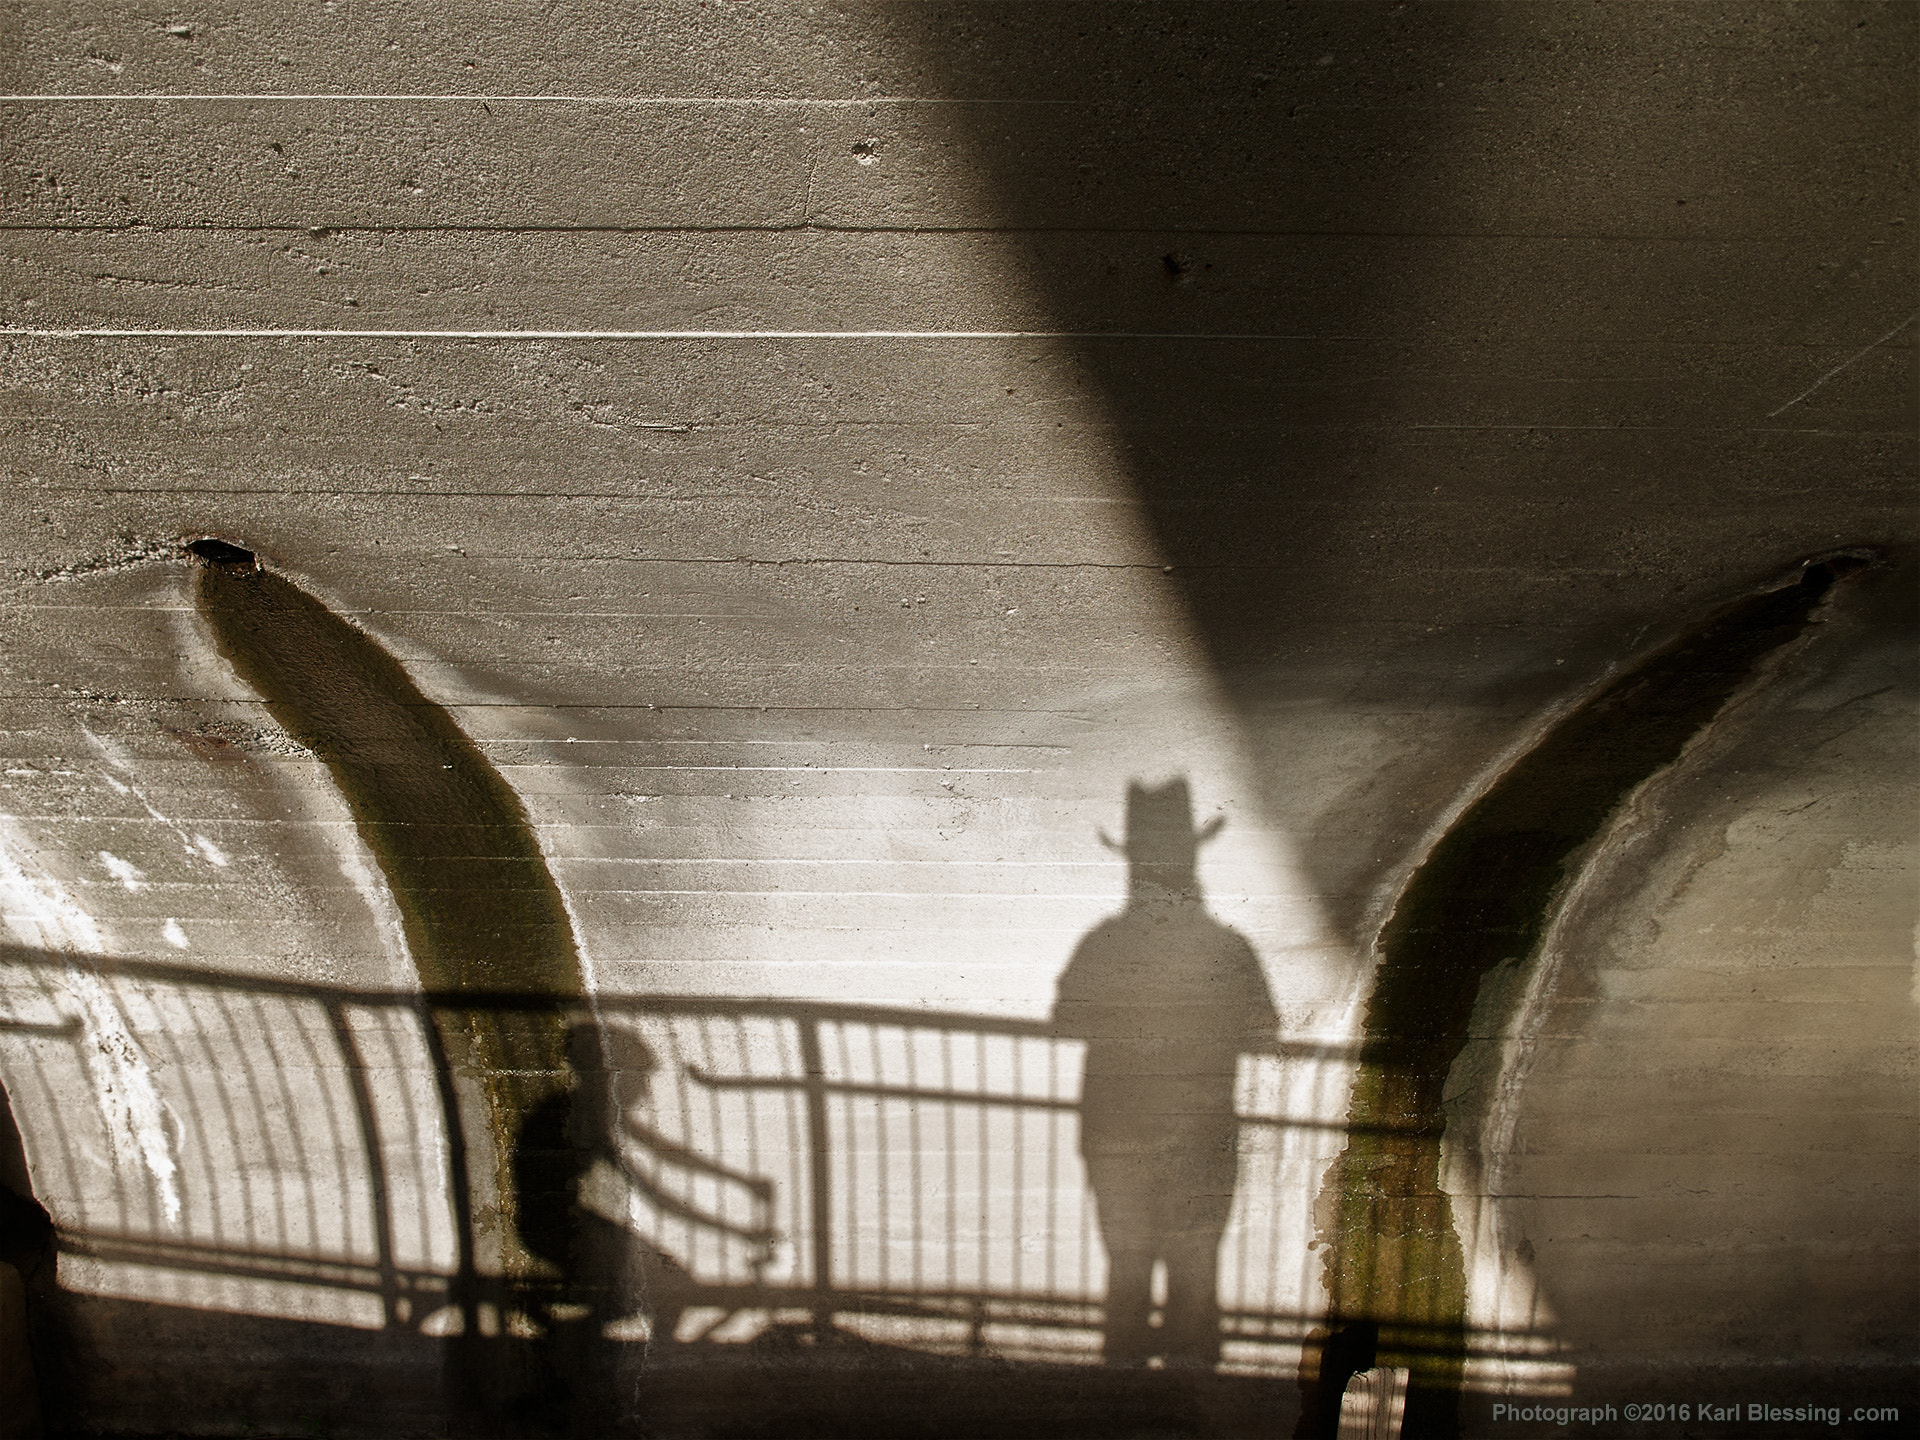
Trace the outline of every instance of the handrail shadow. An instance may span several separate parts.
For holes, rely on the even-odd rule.
[[[699,1355],[839,1344],[1047,1365],[1098,1362],[1106,1274],[1076,1141],[1081,1046],[1040,1021],[863,1005],[704,997],[604,996],[566,1007],[578,1024],[643,1046],[653,1068],[644,1098],[583,1166],[638,1178],[615,1191],[616,1219],[659,1257],[651,1305],[597,1314],[595,1344],[624,1345],[654,1368]],[[580,1310],[564,1279],[486,1274],[474,1228],[492,1177],[467,1164],[474,1078],[450,1063],[440,1032],[475,1015],[555,1010],[554,1002],[520,994],[443,996],[238,977],[143,961],[57,955],[0,948],[0,1071],[26,1140],[35,1191],[59,1221],[63,1285],[97,1294],[441,1338],[556,1334]],[[1291,1044],[1243,1061],[1236,1097],[1243,1131],[1240,1188],[1220,1263],[1222,1372],[1290,1378],[1312,1329],[1325,1321],[1309,1215],[1313,1183],[1346,1134],[1340,1121],[1354,1057],[1345,1045]],[[103,1086],[151,1088],[147,1118],[102,1100]],[[1528,1348],[1530,1337],[1482,1333],[1468,1342],[1487,1355]]]

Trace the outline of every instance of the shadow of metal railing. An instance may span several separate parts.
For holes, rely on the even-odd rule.
[[[425,1335],[524,1329],[511,1288],[490,1274],[475,1233],[492,1169],[468,1134],[472,1080],[448,1063],[444,1027],[477,1013],[556,1007],[524,996],[439,996],[344,989],[9,949],[0,953],[0,1069],[28,1150],[37,1193],[61,1225],[62,1286],[88,1293]],[[801,1330],[842,1333],[927,1351],[1061,1362],[1098,1359],[1106,1264],[1077,1146],[1081,1048],[1036,1022],[866,1006],[699,998],[597,997],[587,1019],[637,1033],[657,1063],[619,1164],[651,1181],[629,1192],[626,1224],[685,1269],[690,1289],[678,1339],[715,1345]],[[1310,1210],[1320,1174],[1341,1145],[1352,1058],[1338,1047],[1302,1046],[1241,1061],[1241,1176],[1219,1268],[1226,1370],[1289,1374],[1324,1306]],[[766,1211],[751,1217],[725,1173],[754,1177]],[[709,1170],[675,1162],[687,1153],[707,1158]]]

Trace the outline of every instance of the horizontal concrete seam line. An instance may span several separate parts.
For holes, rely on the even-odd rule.
[[[1037,99],[900,96],[840,97],[825,98],[674,95],[638,96],[529,92],[478,93],[468,92],[26,92],[0,94],[0,103],[170,103],[386,103],[395,102],[539,104],[604,106],[636,108],[710,107],[739,108],[856,108],[873,105],[1113,108],[1113,102],[1078,99]]]
[[[693,566],[742,565],[765,567],[800,566],[866,566],[929,569],[1158,570],[1169,570],[1168,566],[1154,561],[1049,561],[1005,559],[980,560],[892,559],[873,557],[805,556],[782,557],[724,556],[670,557],[580,555],[569,558],[572,564]],[[1264,569],[1271,568],[1252,562],[1233,564],[1185,565],[1184,571]],[[493,561],[550,561],[551,555],[500,555],[479,557]],[[349,609],[342,614],[379,614],[407,612]],[[1498,569],[1489,573],[1507,573]]]
[[[467,332],[457,331],[227,330],[221,329],[112,331],[102,328],[0,329],[0,337],[114,338],[188,335],[196,337],[261,336],[299,338],[373,335],[448,338],[630,339],[699,338],[920,338],[1043,337],[1137,339],[1274,341],[1407,347],[1408,337],[1400,335],[1307,334],[1252,332],[951,330],[947,331],[802,331],[768,330],[713,332],[685,330],[649,331],[535,331]],[[1540,360],[1565,351],[1580,357],[1620,350],[1633,353],[1737,351],[1755,355],[1792,351],[1830,352],[1839,347],[1832,343],[1761,338],[1655,339],[1598,339],[1552,340],[1527,352]],[[592,422],[600,429],[686,434],[738,423],[712,420],[657,421],[627,419]],[[1664,384],[1660,376],[1528,375],[1518,378],[1537,385]],[[1505,371],[1435,369],[1424,377],[1436,384],[1505,381],[1517,378]],[[1296,388],[1328,386],[1326,379],[1312,376],[1278,382]],[[1884,340],[1852,357],[1856,361],[1874,348],[1903,349],[1884,345]],[[443,492],[485,494],[518,492]]]
[[[1124,866],[1125,860],[1010,860],[983,858],[967,859],[864,859],[837,857],[820,858],[767,856],[733,857],[630,857],[587,856],[555,856],[555,863],[579,865],[598,864],[621,865],[684,865],[752,867],[764,865],[820,866],[921,867],[1025,868],[1118,870]],[[119,881],[102,880],[87,883],[108,890],[119,885]]]
[[[666,856],[592,856],[588,854],[562,854],[556,858],[564,864],[715,864],[719,866],[757,866],[763,864],[878,866],[942,866],[957,864],[964,866],[1072,866],[1076,868],[1095,868],[1099,860],[995,860],[978,856],[940,860],[819,860],[805,856],[759,856],[755,854],[711,856],[698,862]],[[297,837],[306,831],[350,828],[354,820],[258,820],[249,816],[192,816],[182,823],[229,829],[277,829]],[[142,826],[166,823],[130,814],[22,814],[11,812],[0,814],[0,820],[72,820],[92,826]],[[610,831],[615,836],[632,834],[632,826],[618,822],[589,822],[585,820],[536,821],[533,828],[554,830],[557,837],[573,832]],[[940,835],[932,826],[896,831],[913,835]],[[1323,900],[1323,892],[1309,895],[1286,895],[1285,900]],[[858,828],[822,829],[833,835],[858,835]],[[662,832],[702,828],[698,826],[662,826]],[[312,852],[306,857],[324,861],[327,852]],[[684,797],[693,803],[719,797]],[[226,881],[204,881],[206,886],[225,885]],[[1080,831],[1054,831],[1074,838]],[[1258,835],[1270,835],[1276,831],[1249,831]],[[1855,970],[1855,966],[1841,966],[1841,970]]]
[[[491,710],[617,713],[628,712],[802,713],[857,716],[902,713],[938,713],[980,718],[999,716],[1016,718],[1033,715],[1049,715],[1090,722],[1096,717],[1084,710],[968,705],[923,706],[903,705],[784,705],[752,702],[735,704],[705,703],[584,702],[534,704],[523,701],[450,701],[444,708],[455,711]],[[175,703],[222,704],[258,709],[262,702],[249,698],[189,694],[142,697],[142,704]],[[68,705],[76,698],[118,703],[123,697],[58,695],[0,694],[0,700]],[[0,819],[62,819],[64,815],[30,816],[0,813]]]
[[[854,109],[881,105],[1132,110],[1266,111],[1280,118],[1283,103],[1252,96],[1208,96],[1202,101],[1140,100],[1121,95],[1060,97],[880,94],[863,96],[715,95],[684,94],[624,95],[601,92],[304,92],[248,91],[223,92],[126,91],[122,92],[17,92],[0,94],[0,102],[243,102],[298,103],[419,101],[438,103],[511,103],[601,105],[633,107],[822,108]],[[1493,114],[1507,107],[1453,102],[1350,103],[1318,101],[1284,106],[1287,118],[1316,113],[1390,114],[1462,112]],[[1781,97],[1769,94],[1765,102],[1769,114],[1778,112]]]
[[[1380,240],[1485,240],[1617,244],[1679,243],[1724,246],[1762,246],[1801,242],[1806,237],[1793,234],[1694,234],[1413,229],[1335,229],[1331,228],[1198,225],[1126,225],[908,224],[856,223],[815,216],[804,220],[697,224],[692,223],[430,222],[296,222],[144,221],[0,222],[0,232],[154,233],[249,233],[300,232],[399,234],[420,233],[741,234],[817,232],[827,234],[928,235],[1202,236],[1213,237]]]
[[[471,619],[534,618],[558,621],[609,618],[632,619],[688,619],[736,622],[785,622],[789,617],[770,614],[727,612],[640,612],[618,611],[486,610],[457,609],[388,609],[374,612],[385,616],[456,617]],[[28,611],[96,613],[118,612],[152,614],[190,614],[190,606],[158,604],[59,604],[10,601],[10,608]]]
[[[773,558],[742,556],[670,557],[582,555],[569,558],[575,565],[744,566],[768,567],[799,566],[832,566],[934,569],[1135,570],[1165,570],[1170,567],[1150,561],[1062,561],[894,559],[834,556]],[[1239,564],[1185,565],[1185,572],[1253,570],[1263,571],[1271,568],[1248,562]],[[497,555],[476,558],[492,563],[517,563],[551,560],[551,555]],[[356,615],[409,614],[406,610],[352,609],[341,613]]]
[[[397,486],[355,488],[347,486],[278,487],[274,486],[231,487],[184,485],[125,486],[38,484],[34,488],[40,492],[101,495],[127,495],[198,496],[223,495],[404,497],[418,500],[480,498],[518,500],[608,501],[623,504],[708,505],[762,500],[762,495],[746,488],[716,494],[685,496],[609,491],[588,491],[411,489]],[[1128,506],[1135,501],[1113,497],[1040,494],[1020,496],[1029,504]],[[1336,509],[1335,501],[1318,501],[1321,508]],[[447,613],[428,611],[409,611],[403,613]],[[719,428],[701,425],[702,431]]]
[[[436,617],[452,616],[467,619],[535,618],[559,622],[606,618],[635,619],[686,619],[726,621],[731,623],[764,622],[786,623],[790,617],[758,613],[722,612],[660,612],[447,609],[408,609],[348,612],[383,616]],[[111,613],[178,614],[189,613],[191,607],[165,604],[56,604],[40,602],[10,601],[9,608],[25,611],[65,613]]]
[[[1890,428],[1733,424],[1557,424],[1553,423],[1411,424],[1383,421],[1363,423],[1280,423],[1249,432],[1258,435],[1344,435],[1382,437],[1439,432],[1611,432],[1623,435],[1656,434],[1747,436],[1801,436],[1846,440],[1911,440],[1913,431],[1907,428]],[[909,422],[878,420],[824,420],[817,423],[781,422],[749,422],[691,426],[687,433],[710,434],[732,429],[770,433],[885,430],[952,431],[966,437],[1044,429],[1044,417],[1031,421],[964,420]],[[264,494],[366,495],[414,498],[467,497],[469,492],[401,489],[314,488],[290,491],[259,488],[173,486],[126,487],[46,484],[37,488],[68,493],[189,495]],[[646,498],[612,492],[579,492],[507,491],[499,496],[535,499],[623,499]],[[1087,504],[1129,504],[1133,501],[1066,496],[1060,503]],[[25,423],[29,419],[45,422],[48,417],[19,414],[0,417]],[[1786,493],[1806,493],[1815,487],[1801,483]],[[1905,471],[1896,475],[1870,478],[1904,481]],[[472,498],[493,498],[496,492],[474,492]],[[81,424],[59,421],[70,430],[82,429]],[[1143,428],[1136,433],[1155,434],[1159,430]],[[10,332],[0,331],[0,343],[8,339]],[[1311,502],[1332,508],[1336,502]]]
[[[595,887],[588,884],[570,893],[611,901],[698,897],[711,903],[701,908],[710,913],[728,911],[747,916],[766,907],[744,905],[746,900],[789,899],[821,900],[899,898],[936,906],[946,902],[964,903],[987,902],[1041,910],[1053,902],[1110,902],[1119,897],[1119,885],[1094,892],[1022,892],[1011,888],[937,891],[926,890],[754,889],[675,889]],[[192,914],[169,904],[157,909],[117,911],[116,923],[175,920],[210,938],[223,930],[243,930],[251,937],[261,933],[260,927],[249,920],[218,913]],[[191,900],[194,895],[227,894],[210,887],[155,882],[155,901]],[[1249,895],[1245,901],[1280,908],[1293,897],[1277,893]],[[329,886],[316,884],[310,887],[316,895],[349,896],[356,893],[351,885]],[[1666,1152],[1634,1149],[1623,1152],[1629,1154],[1671,1154],[1689,1158],[1695,1153],[1685,1149]],[[113,885],[103,882],[87,886],[88,895],[112,894]],[[824,918],[834,915],[833,905],[809,906],[810,912]],[[276,927],[283,931],[310,932],[312,928],[284,923]],[[1280,930],[1277,923],[1251,927],[1273,935]],[[986,928],[1029,928],[1020,923]],[[456,887],[445,887],[437,893],[459,893]],[[1897,1117],[1899,1112],[1888,1112],[1880,1118]],[[1048,919],[1029,916],[1030,922]]]
[[[690,865],[750,870],[765,865],[808,869],[857,866],[874,870],[943,866],[990,871],[1025,869],[1099,871],[1088,879],[1102,880],[1121,869],[1121,863],[1058,861],[999,862],[984,860],[960,861],[872,861],[794,858],[761,858],[678,860],[663,858],[559,857],[553,863],[584,866],[660,867]],[[649,885],[615,886],[604,882],[586,887],[589,894],[682,893],[713,895],[893,893],[884,891],[796,890],[779,887],[705,889],[691,891],[661,890]],[[224,894],[231,885],[227,876],[217,881],[139,880],[141,893],[154,892]],[[975,887],[905,892],[936,899],[949,896],[1002,894],[1014,899],[1041,898],[1070,892],[1018,891]],[[70,882],[83,891],[112,894],[124,887],[120,880],[79,878]],[[1760,1003],[1856,1009],[1872,1001],[1775,1000]],[[1292,891],[1235,891],[1236,900],[1292,901]],[[204,916],[180,916],[192,922],[251,923],[246,918],[217,913]],[[352,890],[352,884],[316,884],[316,888],[337,891]],[[1727,1004],[1723,1001],[1700,1001],[1704,1004]]]
[[[701,889],[596,887],[585,893],[609,896],[654,896],[695,897],[710,900],[733,898],[859,899],[892,898],[927,903],[962,900],[983,901],[1001,904],[1020,902],[1112,902],[1116,897],[1112,889],[1093,892],[1050,892],[1034,894],[1020,894],[997,890],[928,892],[924,890],[898,891],[838,889],[829,890]],[[1271,900],[1277,896],[1253,894],[1246,897],[1255,900]],[[238,925],[252,923],[238,919],[219,922]]]
[[[796,739],[583,739],[569,735],[564,739],[523,735],[476,735],[473,743],[485,749],[490,745],[643,745],[651,750],[670,745],[722,745],[731,751],[766,749],[770,751],[803,751],[809,749],[852,749],[861,742],[803,737]],[[957,739],[924,746],[931,751],[1042,751],[1051,755],[1072,755],[1072,745],[1042,745],[1036,741],[985,739]],[[911,741],[900,741],[898,749],[906,749]]]
[[[824,766],[802,765],[769,766],[749,765],[693,765],[660,764],[596,768],[616,768],[626,771],[671,772],[680,771],[738,773],[855,774],[912,774],[935,775],[1009,774],[1038,774],[1042,771],[1024,768],[975,768],[914,766]],[[502,761],[495,765],[501,770],[546,770],[554,767],[550,764],[517,764]],[[546,741],[533,743],[567,743]]]
[[[633,887],[596,886],[583,889],[581,894],[608,897],[697,897],[714,903],[716,909],[727,900],[786,898],[841,900],[883,898],[899,899],[934,905],[944,902],[988,902],[1008,905],[1090,901],[1111,902],[1117,897],[1113,888],[1094,892],[1019,892],[1002,889],[949,890],[769,889]],[[178,915],[156,910],[121,913],[123,920],[181,919],[187,924],[210,929],[221,926],[257,928],[257,920],[221,915]],[[462,886],[450,885],[425,889],[422,894],[468,894]],[[1272,902],[1289,898],[1278,893],[1251,893],[1245,900]],[[88,887],[90,891],[110,893],[114,885],[101,881]],[[165,888],[180,892],[191,887],[172,885]],[[500,887],[517,891],[529,887]],[[484,856],[454,859],[492,859]]]
[[[685,821],[661,822],[662,832],[706,827],[708,808],[719,809],[723,793],[702,791],[670,796],[610,792],[602,794],[548,793],[560,817],[534,820],[534,827],[563,837],[570,832],[610,831],[616,836],[632,833],[632,827],[620,813],[628,800],[663,801],[669,812],[686,816]],[[774,829],[806,836],[840,837],[864,834],[860,801],[872,799],[874,809],[904,811],[914,818],[939,814],[928,802],[943,808],[963,797],[898,794],[867,797],[852,795],[792,798],[776,795],[763,796],[808,814],[825,817]],[[177,817],[179,824],[245,830],[321,831],[360,823],[353,820],[309,820],[212,813]],[[71,812],[0,812],[0,821],[74,820],[81,823],[123,825],[145,830],[168,824],[143,813],[102,809]],[[990,803],[1007,807],[1022,807],[1048,817],[1075,803],[1072,797],[1000,796]],[[936,817],[894,827],[896,833],[938,838],[945,823]],[[1065,838],[1063,843],[1079,845],[1082,831],[1069,820],[1041,826],[1041,832]],[[761,856],[716,854],[710,848],[699,863],[758,863]],[[611,864],[637,860],[649,863],[681,863],[679,856],[613,855],[606,857]],[[876,860],[848,859],[849,864],[892,864],[884,857]],[[434,828],[447,832],[481,827],[446,824]],[[1001,863],[976,853],[967,864]],[[1280,833],[1250,827],[1246,833],[1254,836]],[[793,857],[796,863],[813,863],[803,854]],[[1019,863],[1045,864],[1068,863],[1045,860]],[[936,856],[925,863],[948,863]],[[604,821],[585,817],[613,815]],[[831,848],[844,851],[844,843]]]
[[[1337,427],[1290,427],[1304,430],[1313,428],[1415,432],[1436,431],[1489,432],[1575,431],[1582,432],[1804,435],[1847,438],[1909,438],[1911,431],[1904,429],[1889,429],[1771,426],[1763,424],[1716,425],[1595,423],[1573,424],[1549,423],[1471,423],[1449,424],[1427,423],[1398,425],[1386,424]]]
[[[846,742],[800,738],[791,740],[675,739],[628,738],[608,739],[506,737],[476,737],[474,743],[483,747],[588,746],[643,746],[651,750],[667,747],[705,746],[732,749],[773,748],[785,751],[807,748],[854,748]],[[969,751],[983,749],[1017,749],[1064,755],[1071,753],[1071,747],[1014,742],[946,742],[937,747],[941,751]],[[944,767],[922,766],[913,768],[943,774]],[[782,767],[788,769],[823,769],[828,767],[802,765]],[[1023,771],[996,771],[992,773],[1038,773]],[[843,767],[865,771],[874,767]],[[901,742],[900,748],[907,748],[907,742]]]
[[[26,328],[0,327],[0,338],[75,339],[246,339],[350,340],[369,339],[435,340],[639,342],[689,340],[957,340],[1092,339],[1236,341],[1357,341],[1364,337],[1276,333],[1110,331],[1091,330],[788,329],[520,330],[268,328]]]
[[[838,748],[842,742],[800,739],[788,740],[583,739],[576,738],[476,737],[474,743],[483,750],[522,750],[551,749],[567,754],[567,770],[600,772],[664,767],[623,765],[616,755],[609,763],[571,758],[593,747],[637,747],[652,752],[668,747],[702,746],[729,749],[771,748],[786,751],[813,748]],[[940,744],[941,751],[1022,750],[1060,756],[1072,755],[1071,747],[1030,744],[962,741]],[[770,768],[806,773],[873,773],[883,767],[849,766],[841,767],[801,764]],[[963,770],[913,766],[913,773],[994,773],[1039,774],[1056,772],[1038,769]],[[261,762],[308,763],[306,755],[259,755]],[[76,774],[80,772],[9,769],[7,775]],[[512,767],[536,770],[552,768],[563,763],[557,759]],[[12,756],[7,761],[16,765],[35,765],[33,756]],[[163,758],[177,762],[179,755],[170,753]],[[753,767],[707,767],[725,769]]]
[[[1637,1194],[1589,1193],[1531,1193],[1509,1192],[1476,1192],[1462,1198],[1489,1199],[1582,1200],[1638,1200],[1645,1198]]]

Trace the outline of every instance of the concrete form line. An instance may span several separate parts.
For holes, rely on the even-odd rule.
[[[1057,99],[936,97],[890,95],[848,98],[704,96],[625,96],[608,94],[396,92],[29,92],[0,94],[0,103],[456,103],[553,104],[647,108],[789,108],[844,109],[881,105],[904,106],[1092,107],[1113,103],[1094,100]]]
[[[858,235],[1057,236],[1203,236],[1216,238],[1505,241],[1642,245],[1660,243],[1763,246],[1782,243],[1781,237],[1766,234],[1714,237],[1654,233],[1300,228],[1213,225],[923,224],[856,223],[817,216],[805,221],[718,223],[421,222],[417,223],[284,221],[251,223],[208,221],[146,221],[0,222],[0,231],[63,233],[185,232],[230,233],[304,232],[400,234],[420,233],[697,234],[829,233]]]
[[[914,774],[937,775],[1026,774],[1042,773],[1032,768],[981,768],[906,766],[850,766],[794,765],[772,766],[737,765],[656,764],[606,767],[627,771],[753,773],[840,774]],[[497,761],[495,768],[503,770],[527,770],[540,771],[552,768],[546,763],[515,764]],[[537,742],[493,742],[498,743],[522,743],[563,744],[568,742],[541,741]]]
[[[497,330],[311,329],[289,328],[0,328],[0,339],[213,339],[575,341],[637,342],[687,340],[774,340],[778,341],[851,340],[1155,340],[1308,342],[1342,337],[1268,333],[1024,330],[845,329],[833,330],[762,329],[554,330],[503,329]]]

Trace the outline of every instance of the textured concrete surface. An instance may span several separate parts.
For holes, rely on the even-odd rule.
[[[1411,1401],[1421,1432],[1547,1433],[1494,1417],[1494,1403],[1831,1405],[1916,1413],[1915,64],[1912,4],[10,6],[0,51],[6,624],[0,1069],[35,1197],[60,1228],[59,1284],[29,1283],[48,1424],[73,1431],[1275,1434],[1327,1407],[1327,1375],[1423,1361],[1329,1318],[1358,1167],[1353,1082],[1395,903],[1479,799],[1586,701],[1813,555],[1875,556],[1731,687],[1657,774],[1628,781],[1538,910],[1538,940],[1454,989],[1470,1016],[1412,1233],[1457,1235],[1456,1300],[1431,1302],[1457,1409]],[[543,1398],[587,1293],[561,1294],[511,1234],[518,1191],[512,1118],[588,1072],[447,1055],[411,904],[484,895],[486,865],[399,875],[338,754],[226,655],[180,546],[211,534],[263,563],[388,656],[499,777],[570,918],[597,1024],[643,1036],[659,1067],[620,1144],[672,1173],[635,1222],[699,1291],[682,1338],[610,1330],[607,1412]],[[1220,1253],[1220,1371],[1098,1368],[1107,1264],[1076,1144],[1080,1043],[1050,1029],[1063,968],[1128,895],[1128,784],[1186,777],[1216,921],[1250,942],[1280,1020],[1272,1051],[1239,1060],[1236,1205]]]

